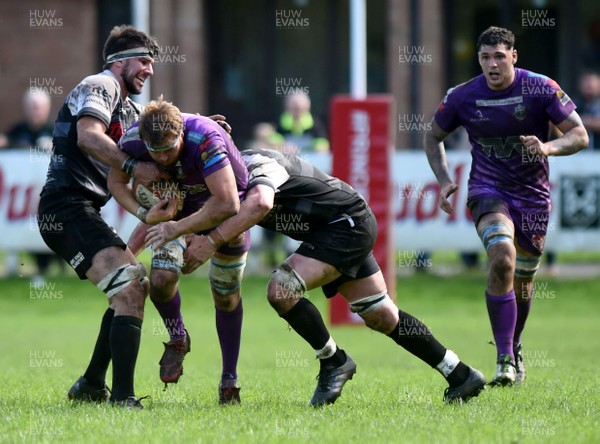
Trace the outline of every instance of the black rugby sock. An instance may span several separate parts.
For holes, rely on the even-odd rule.
[[[463,384],[467,379],[470,373],[470,368],[461,361],[457,365],[453,372],[445,378],[449,384],[450,387],[455,387]]]
[[[446,348],[436,339],[428,328],[419,320],[407,313],[399,310],[399,322],[397,327],[388,336],[405,349],[431,366],[435,369],[441,363],[446,354]],[[445,378],[451,387],[459,386],[465,382],[470,373],[470,368],[460,361],[459,361],[454,370]]]
[[[302,298],[286,313],[281,315],[297,333],[311,345],[313,349],[318,350],[322,349],[326,344],[330,337],[330,335],[325,325],[321,315],[317,308],[306,298]]]
[[[336,368],[342,365],[346,362],[346,354],[343,350],[338,347],[335,352],[332,356],[328,358],[322,359],[320,361],[321,368],[330,369]]]
[[[112,400],[123,400],[130,396],[134,396],[134,375],[136,362],[140,344],[142,320],[139,318],[131,316],[115,316],[113,319],[110,332],[110,342],[113,365]]]
[[[87,369],[83,376],[86,378],[87,382],[94,386],[103,387],[105,383],[106,373],[111,360],[110,339],[110,333],[111,325],[114,315],[114,311],[112,308],[108,308],[104,314],[102,319],[99,333],[91,359]]]
[[[425,362],[434,368],[441,362],[445,355],[446,349],[440,344],[427,327],[419,320],[407,313],[399,310],[399,322],[396,327],[388,336],[405,349]]]

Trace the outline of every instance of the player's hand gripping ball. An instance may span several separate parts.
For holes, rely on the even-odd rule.
[[[132,189],[136,199],[139,204],[146,209],[150,209],[164,199],[176,199],[178,213],[183,208],[185,192],[181,190],[177,182],[172,180],[164,180],[153,182],[147,186],[143,184],[135,179],[132,179]]]

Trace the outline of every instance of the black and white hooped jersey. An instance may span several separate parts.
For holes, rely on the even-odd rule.
[[[249,175],[248,190],[259,184],[270,186],[275,190],[274,207],[258,224],[262,227],[285,234],[301,241],[309,234],[327,224],[336,223],[358,224],[370,214],[368,205],[359,193],[349,185],[341,180],[325,173],[300,157],[266,149],[250,149],[241,152],[247,167]]]
[[[80,117],[91,116],[101,120],[107,128],[105,133],[117,144],[126,130],[139,118],[142,107],[128,98],[122,100],[120,86],[117,80],[108,69],[100,73],[86,77],[69,93],[60,110],[54,126],[53,141],[53,152],[48,171],[44,192],[54,192],[64,190],[80,190],[100,205],[104,205],[110,198],[107,185],[107,178],[110,167],[87,154],[78,147],[77,122]]]

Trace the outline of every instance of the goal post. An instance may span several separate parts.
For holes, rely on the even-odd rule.
[[[331,100],[330,115],[330,140],[333,159],[333,175],[348,183],[363,196],[372,209],[378,224],[378,234],[374,249],[374,255],[384,275],[390,297],[395,301],[396,271],[394,256],[395,246],[394,238],[393,187],[391,169],[394,146],[394,132],[393,117],[395,108],[393,96],[388,94],[366,96],[363,100],[344,95],[336,96]],[[362,323],[362,318],[350,312],[348,303],[338,294],[330,300],[330,324]]]

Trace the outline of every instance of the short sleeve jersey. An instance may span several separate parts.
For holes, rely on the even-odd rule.
[[[230,164],[234,173],[239,197],[243,201],[248,182],[248,171],[240,153],[228,133],[218,124],[209,118],[197,115],[182,113],[182,117],[184,125],[184,146],[179,160],[171,167],[164,167],[177,182],[184,195],[184,206],[177,218],[185,217],[199,210],[210,197],[211,193],[206,184],[206,177]],[[120,142],[121,149],[131,157],[144,161],[153,161],[144,143],[140,138],[137,123],[126,132]]]
[[[370,211],[365,201],[359,193],[346,183],[325,173],[298,156],[283,154],[277,151],[264,149],[251,149],[242,151],[249,173],[248,189],[259,184],[267,185],[275,190],[275,195],[273,209],[258,223],[265,228],[285,234],[297,240],[303,240],[312,232],[328,224],[351,218],[357,222],[363,219]]]
[[[63,190],[80,190],[101,207],[111,198],[107,186],[107,178],[110,167],[87,154],[77,146],[77,120],[85,115],[99,119],[106,127],[106,134],[117,144],[126,130],[138,119],[142,107],[128,98],[122,100],[119,82],[108,69],[98,74],[86,77],[70,92],[59,112],[54,126],[53,139],[53,151],[43,192],[59,192]]]
[[[462,125],[467,131],[471,145],[472,164],[469,180],[469,198],[499,192],[511,199],[530,205],[550,209],[549,167],[547,158],[529,153],[519,139],[520,135],[536,135],[543,143],[549,139],[549,122],[560,124],[577,107],[554,80],[527,70],[515,68],[515,81],[507,89],[495,91],[489,88],[483,74],[449,90],[433,117],[440,128],[449,133]]]

